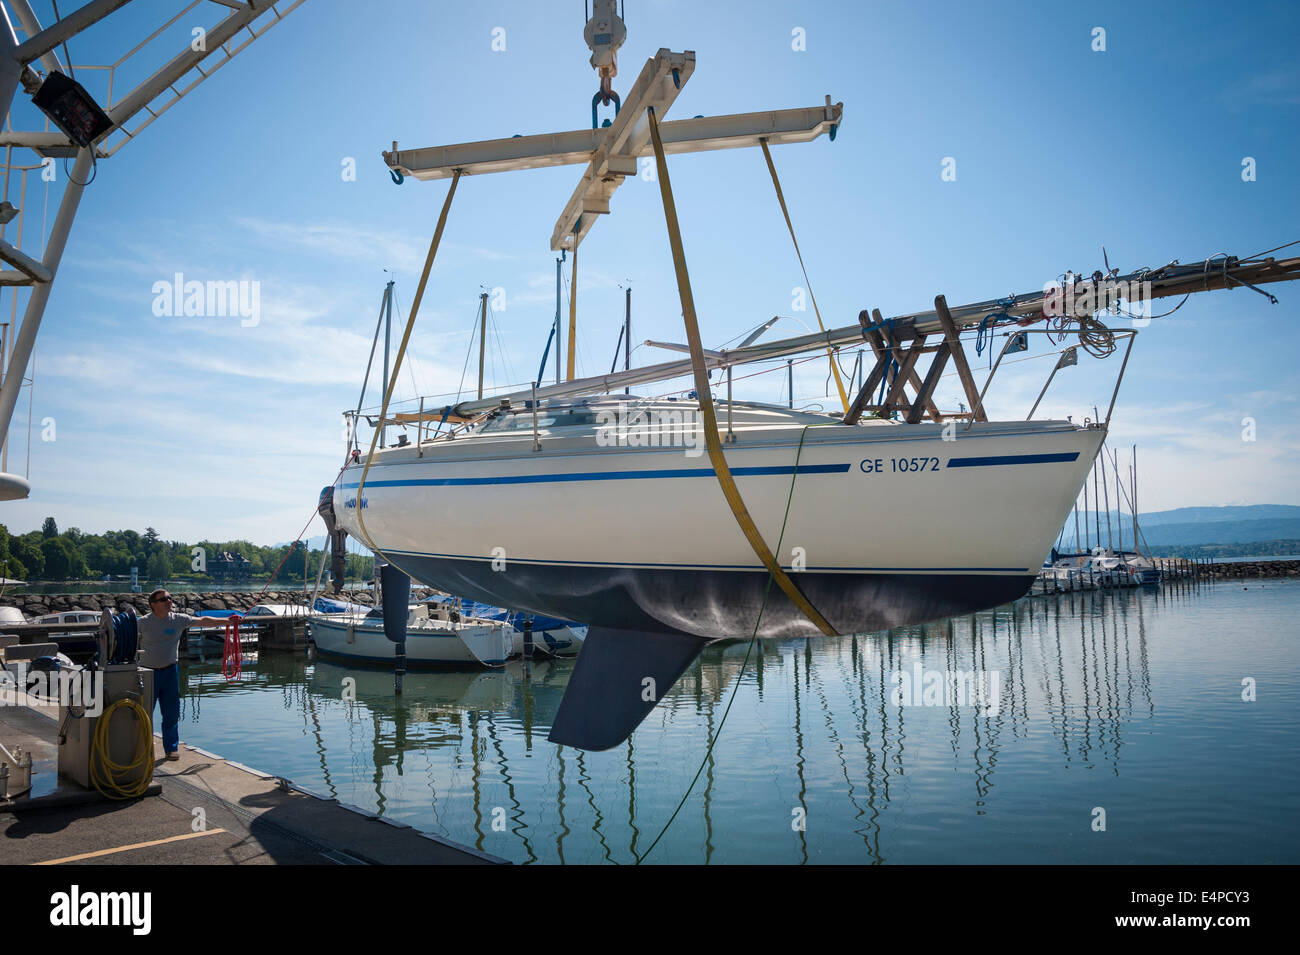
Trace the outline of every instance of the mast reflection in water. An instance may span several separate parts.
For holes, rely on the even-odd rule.
[[[625,746],[603,753],[583,753],[545,740],[573,664],[543,661],[486,672],[408,673],[402,698],[393,696],[391,673],[268,653],[246,670],[243,682],[227,686],[217,664],[190,664],[185,674],[182,740],[293,780],[314,791],[518,862],[632,863],[650,847],[703,763],[698,783],[649,860],[653,862],[899,862],[1226,863],[1298,861],[1297,837],[1288,815],[1300,790],[1300,772],[1291,756],[1300,720],[1294,617],[1300,610],[1300,582],[1174,584],[1163,591],[1096,592],[1027,600],[989,612],[874,635],[757,643],[743,672],[744,641],[710,647]],[[715,749],[705,754],[733,691],[736,699]],[[1244,701],[1243,679],[1258,687],[1258,700]]]

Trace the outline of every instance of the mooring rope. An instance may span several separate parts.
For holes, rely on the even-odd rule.
[[[668,830],[685,804],[704,769],[726,722],[735,699],[753,650],[775,576],[769,573],[758,615],[746,649],[746,653],[721,718],[711,737],[696,773],[675,809],[651,845],[640,855],[636,857],[636,865],[641,864],[649,855]],[[784,514],[777,545],[779,551],[784,537],[804,442],[808,428],[814,425],[806,425],[802,430],[798,447]]]

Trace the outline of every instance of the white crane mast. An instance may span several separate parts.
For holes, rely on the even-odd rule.
[[[9,315],[0,344],[3,378],[0,382],[0,438],[6,443],[6,460],[0,467],[0,500],[26,498],[31,490],[27,478],[7,472],[7,434],[48,300],[82,195],[95,163],[110,156],[300,4],[304,0],[192,0],[176,4],[177,12],[110,64],[62,64],[57,50],[132,0],[92,0],[45,28],[27,0],[0,0],[0,116],[7,118],[0,131],[0,145],[5,151],[5,198],[0,204],[0,260],[11,268],[0,269],[0,288],[9,288]],[[22,250],[26,173],[46,167],[52,158],[75,158],[44,248],[31,251]],[[138,74],[143,48],[184,19],[183,27],[218,13],[223,15],[213,26],[193,28],[187,45],[121,96],[113,87],[119,70]],[[40,128],[23,128],[12,106],[20,84],[49,120]],[[102,105],[74,78],[78,72],[107,80],[107,99]],[[21,323],[15,330],[19,289],[30,288]],[[21,177],[17,207],[9,200],[10,181],[15,171]],[[35,155],[36,165],[15,163],[14,151],[25,149]],[[5,230],[16,217],[17,242],[9,242]]]

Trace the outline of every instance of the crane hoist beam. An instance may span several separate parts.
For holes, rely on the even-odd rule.
[[[552,250],[572,250],[579,245],[600,214],[608,214],[613,193],[626,177],[637,174],[639,158],[652,155],[647,110],[654,107],[665,151],[672,154],[756,146],[762,138],[773,144],[807,142],[835,129],[841,120],[843,103],[831,104],[829,96],[823,106],[666,121],[662,119],[695,69],[695,52],[661,49],[647,60],[609,127],[405,150],[394,148],[381,154],[392,171],[421,180],[448,178],[457,170],[470,175],[584,163],[588,165],[556,224],[551,241]]]

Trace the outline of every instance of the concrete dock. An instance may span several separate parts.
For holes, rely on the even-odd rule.
[[[57,709],[3,687],[0,691],[0,740],[12,750],[16,745],[33,754],[33,788],[31,794],[0,802],[0,864],[236,865],[407,864],[440,865],[500,864],[506,861],[310,793],[282,779],[182,743],[179,761],[165,761],[160,738],[155,736],[156,761],[150,795],[127,801],[114,801],[57,777]]]

